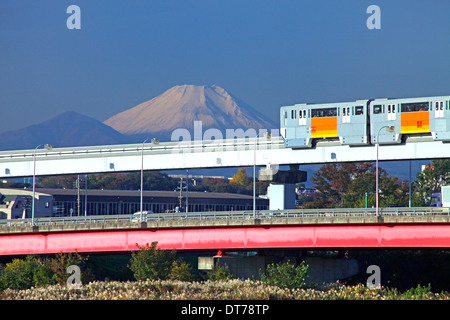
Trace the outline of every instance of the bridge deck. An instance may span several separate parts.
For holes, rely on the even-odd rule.
[[[86,230],[137,229],[148,228],[152,229],[171,228],[191,228],[256,226],[295,225],[363,224],[383,223],[388,224],[421,223],[450,223],[450,208],[419,207],[415,208],[380,208],[378,219],[374,208],[344,208],[322,209],[301,209],[277,211],[266,210],[253,212],[247,211],[213,212],[158,214],[143,215],[143,223],[140,223],[140,214],[128,215],[86,216],[72,217],[59,217],[39,218],[35,219],[35,226],[31,226],[31,219],[0,220],[0,233],[52,232]]]
[[[35,226],[14,224],[4,224],[0,229],[0,255],[53,254],[59,252],[72,252],[77,251],[81,253],[106,252],[126,252],[137,250],[137,244],[142,245],[156,241],[161,249],[190,250],[254,250],[262,248],[450,248],[450,217],[448,213],[443,215],[385,215],[380,218],[373,216],[289,217],[269,217],[253,219],[247,217],[223,219],[172,219],[142,222],[129,220],[81,222],[71,223],[39,223]]]
[[[116,221],[103,221],[85,222],[62,224],[56,223],[42,224],[32,227],[31,224],[6,224],[0,227],[0,234],[11,234],[37,232],[45,233],[54,232],[113,230],[148,229],[152,230],[159,229],[209,228],[212,227],[245,227],[260,226],[269,227],[273,226],[314,225],[350,225],[373,224],[395,225],[402,224],[435,224],[450,223],[450,216],[425,216],[385,216],[378,219],[376,216],[360,217],[328,217],[306,218],[284,218],[262,219],[208,219],[202,220],[188,219],[150,221],[145,222],[120,220]]]

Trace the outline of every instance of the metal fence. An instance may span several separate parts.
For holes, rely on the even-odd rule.
[[[142,215],[143,221],[209,220],[222,220],[226,219],[231,220],[272,219],[283,219],[302,218],[306,219],[319,218],[356,217],[377,217],[376,208],[332,208],[330,209],[310,209],[276,210],[244,211],[207,212],[189,213],[170,213],[156,214],[150,213]],[[34,219],[35,225],[70,225],[92,223],[139,223],[141,218],[141,213],[134,214],[108,215],[100,216],[96,215],[88,216],[66,217],[46,217]],[[449,216],[449,208],[421,207],[415,208],[379,208],[379,216]],[[31,225],[33,219],[5,219],[0,221],[0,227],[21,226]]]

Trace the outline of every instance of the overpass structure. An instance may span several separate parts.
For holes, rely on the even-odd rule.
[[[336,142],[318,143],[316,147],[309,149],[294,149],[285,147],[283,138],[278,136],[260,138],[253,138],[218,140],[205,141],[201,140],[174,142],[99,146],[64,148],[55,148],[51,150],[36,149],[32,150],[6,151],[0,152],[0,178],[6,178],[32,176],[36,165],[36,176],[53,175],[122,172],[145,170],[160,170],[233,167],[293,165],[338,162],[373,161],[377,159],[377,149],[375,145],[357,147],[343,146]],[[400,160],[446,158],[450,157],[450,143],[434,141],[429,137],[409,137],[405,143],[398,145],[379,145],[378,157],[379,161],[390,160]]]
[[[380,216],[376,216],[374,209],[337,209],[270,211],[258,211],[255,217],[252,212],[204,213],[150,215],[145,222],[140,222],[132,215],[78,217],[74,218],[38,218],[34,226],[26,219],[0,221],[0,255],[6,256],[36,254],[52,254],[60,252],[100,253],[105,252],[127,252],[135,250],[140,246],[156,241],[161,249],[173,249],[181,251],[233,251],[268,249],[301,248],[450,248],[450,221],[449,208],[383,208]]]

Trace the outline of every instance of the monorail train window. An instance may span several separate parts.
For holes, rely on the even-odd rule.
[[[376,114],[381,114],[382,112],[382,106],[380,105],[374,105],[373,108],[373,113]]]
[[[304,118],[306,118],[306,110],[299,110],[299,119]]]
[[[363,113],[363,106],[356,106],[355,111],[355,115],[362,115]]]
[[[318,117],[336,117],[337,115],[337,108],[323,108],[321,109],[312,109],[311,113],[311,117],[313,118]]]
[[[291,119],[296,119],[297,118],[296,115],[296,110],[291,110]]]
[[[401,106],[401,112],[412,112],[425,111],[429,111],[429,103],[427,102],[423,102],[421,103],[402,103]]]

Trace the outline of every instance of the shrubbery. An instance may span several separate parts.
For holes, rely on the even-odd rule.
[[[403,293],[388,288],[370,289],[363,285],[349,286],[338,284],[331,284],[327,288],[319,289],[304,288],[291,290],[264,284],[260,281],[235,279],[226,281],[214,281],[190,282],[174,280],[152,280],[129,282],[121,282],[117,281],[103,282],[94,281],[84,285],[78,290],[72,290],[65,286],[55,285],[33,288],[26,290],[18,290],[8,289],[0,293],[0,300],[130,300],[144,299],[149,300],[287,300],[450,300],[450,295],[446,293],[434,294],[421,287],[415,288]]]
[[[67,267],[73,264],[81,266],[87,258],[83,258],[77,253],[57,253],[54,258],[41,258],[32,254],[23,259],[14,259],[9,263],[4,266],[0,266],[0,290],[11,289],[27,289],[33,287],[39,287],[56,284],[64,285],[70,275],[66,273]],[[85,282],[93,279],[89,277],[90,272],[83,272]]]
[[[444,292],[437,294],[431,292],[431,286],[418,286],[402,293],[395,289],[386,288],[370,289],[363,285],[349,286],[338,284],[331,284],[321,289],[315,289],[306,286],[308,266],[303,262],[297,265],[290,261],[268,265],[265,272],[260,272],[261,280],[238,280],[230,271],[228,267],[216,264],[213,270],[208,272],[205,278],[200,281],[193,281],[197,276],[193,274],[191,265],[182,260],[176,260],[175,251],[168,251],[157,249],[157,242],[140,247],[133,253],[128,266],[133,272],[137,281],[128,281],[124,282],[112,281],[101,282],[93,280],[93,276],[85,267],[86,258],[76,253],[58,253],[52,258],[42,258],[32,255],[22,259],[15,259],[0,268],[0,299],[166,299],[239,299],[256,300],[279,299],[314,300],[330,300],[341,299],[356,300],[443,299],[450,300],[450,295]],[[82,286],[78,290],[65,285],[69,276],[66,271],[69,265],[79,265],[82,269]]]
[[[214,281],[224,281],[231,280],[236,278],[236,276],[231,273],[229,269],[228,265],[220,266],[217,262],[214,266],[213,271],[212,269],[209,273],[208,271],[208,276],[209,280]]]
[[[169,278],[175,259],[176,252],[174,251],[161,250],[156,248],[158,242],[153,242],[150,246],[148,243],[144,246],[138,246],[139,251],[131,253],[132,255],[129,267],[133,272],[136,280],[148,280],[146,279],[155,280],[160,279],[165,280]]]
[[[308,264],[307,266],[303,260],[297,267],[293,262],[292,264],[289,260],[282,263],[275,264],[273,263],[267,266],[266,272],[262,273],[261,270],[261,281],[268,285],[272,285],[280,287],[280,288],[293,289],[304,287],[306,283]]]

